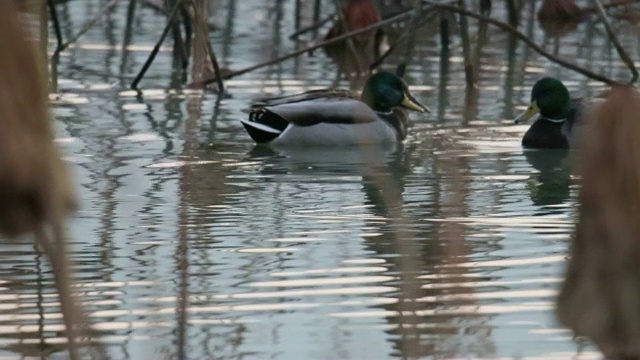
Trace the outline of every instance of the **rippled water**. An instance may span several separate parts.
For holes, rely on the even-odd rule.
[[[453,37],[448,62],[442,62],[438,36],[424,28],[407,78],[415,95],[434,111],[429,115],[412,114],[411,134],[403,144],[389,148],[275,149],[255,148],[239,122],[250,100],[261,95],[284,94],[338,84],[335,64],[320,51],[227,81],[228,95],[219,102],[214,92],[169,90],[181,80],[173,69],[169,40],[142,83],[142,95],[126,90],[165,24],[162,16],[147,8],[140,8],[128,51],[122,51],[126,5],[122,3],[61,58],[59,90],[52,98],[59,144],[74,170],[82,207],[69,225],[82,298],[112,359],[163,359],[185,354],[190,359],[357,359],[505,357],[594,358],[601,356],[587,342],[574,338],[554,321],[553,306],[575,213],[576,179],[570,175],[570,153],[554,151],[524,151],[518,143],[527,126],[512,126],[510,121],[529,99],[529,88],[543,73],[562,77],[575,95],[588,96],[602,90],[602,86],[550,63],[492,27],[482,54],[479,89],[475,92],[466,91],[458,37]],[[0,359],[56,353],[64,358],[65,341],[50,271],[46,261],[28,244],[14,243],[0,248]],[[293,28],[294,1],[212,1],[213,44],[223,66],[238,69],[295,49],[297,44],[287,39]],[[522,28],[546,49],[616,78],[629,76],[598,25],[582,24],[574,34],[557,40],[544,35],[526,8]],[[76,32],[106,2],[82,0],[59,5],[65,37]],[[638,30],[623,24],[618,32],[634,57],[638,52]],[[182,294],[186,294],[186,313],[177,312]],[[502,6],[493,4],[495,17],[505,18]],[[400,60],[390,58],[390,70]]]

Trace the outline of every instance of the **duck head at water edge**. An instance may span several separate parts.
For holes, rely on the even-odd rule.
[[[577,127],[581,122],[583,99],[572,99],[567,88],[560,80],[550,77],[546,77],[537,81],[534,85],[531,92],[531,102],[527,109],[514,120],[516,124],[529,120],[538,114],[538,116],[523,137],[522,146],[529,148],[570,148],[575,142],[575,134]]]
[[[407,116],[403,108],[421,112],[430,112],[429,108],[421,104],[410,92],[406,83],[394,74],[387,72],[379,72],[369,77],[359,98],[348,90],[328,89],[309,91],[301,94],[258,100],[252,106],[248,120],[240,120],[254,141],[260,144],[285,145],[314,145],[325,146],[371,144],[377,144],[401,141],[406,137],[407,127]]]

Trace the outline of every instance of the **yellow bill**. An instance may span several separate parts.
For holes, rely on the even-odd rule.
[[[536,101],[533,101],[527,109],[521,114],[515,118],[514,123],[517,124],[521,122],[527,121],[531,119],[534,116],[539,113],[540,110],[538,106]]]
[[[431,112],[429,108],[425,106],[420,103],[407,91],[406,92],[405,90],[403,99],[401,103],[402,106],[409,109],[421,112],[426,112],[430,113]]]

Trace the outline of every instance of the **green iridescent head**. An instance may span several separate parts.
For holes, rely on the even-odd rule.
[[[362,94],[362,100],[374,110],[380,112],[390,112],[393,107],[400,106],[413,110],[424,112],[430,112],[429,108],[419,103],[410,93],[407,84],[401,79],[395,75],[389,72],[379,72],[369,77],[364,86]]]
[[[566,118],[571,108],[571,99],[568,90],[561,81],[555,78],[546,77],[537,81],[532,88],[531,99],[531,103],[527,110],[516,118],[515,121],[517,123],[528,120],[538,113],[544,118],[555,120],[560,120]]]

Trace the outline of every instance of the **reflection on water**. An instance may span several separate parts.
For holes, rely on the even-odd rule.
[[[490,40],[480,52],[479,91],[465,91],[463,67],[459,46],[452,43],[447,56],[441,57],[435,25],[426,27],[415,50],[416,61],[406,74],[415,96],[435,110],[429,118],[413,114],[413,125],[406,143],[388,148],[298,149],[255,148],[239,121],[252,98],[329,86],[339,77],[333,62],[320,52],[227,81],[229,96],[218,102],[215,93],[167,89],[180,77],[172,73],[171,49],[163,47],[138,95],[126,89],[165,24],[162,16],[142,6],[126,52],[121,47],[125,9],[124,3],[61,57],[59,93],[52,96],[59,143],[75,172],[82,205],[70,228],[79,282],[78,291],[112,359],[155,359],[181,355],[191,358],[355,359],[505,357],[598,358],[593,347],[576,339],[554,322],[553,305],[574,216],[576,182],[571,176],[571,152],[523,151],[519,141],[527,126],[511,126],[508,120],[525,105],[531,84],[542,74],[561,76],[574,94],[588,96],[602,87],[544,61],[494,28],[485,29]],[[60,353],[66,347],[49,267],[30,245],[5,243],[0,251],[0,359]],[[213,45],[219,52],[221,66],[240,68],[292,50],[298,45],[286,39],[293,26],[293,2],[212,1]],[[628,76],[603,37],[576,34],[558,40],[561,56],[574,57],[579,50],[581,61],[614,77]],[[73,2],[58,6],[67,37],[98,9],[99,1]],[[538,42],[552,48],[535,21],[535,12],[525,9],[522,29]],[[638,29],[629,29],[618,33],[634,51]],[[266,31],[257,31],[232,13],[256,19]],[[578,25],[579,30],[590,29],[589,21]],[[503,9],[495,9],[494,16],[504,17]],[[399,61],[391,57],[389,69]],[[587,45],[599,48],[587,53]]]

